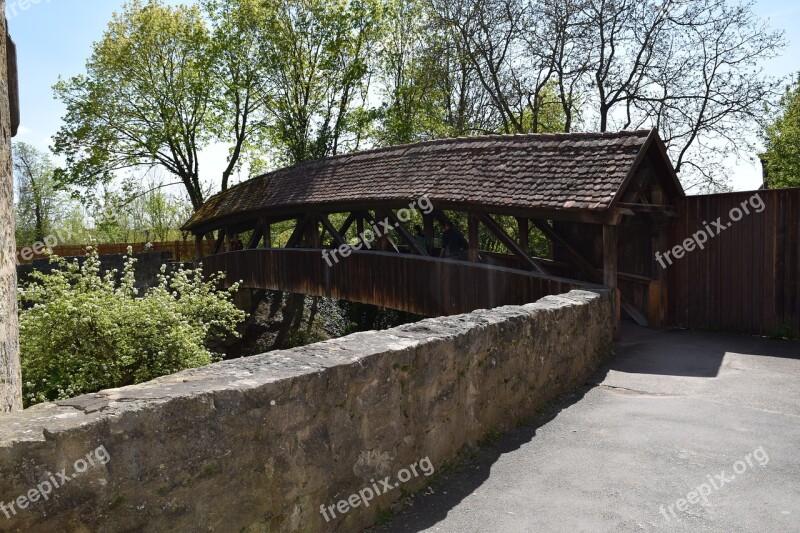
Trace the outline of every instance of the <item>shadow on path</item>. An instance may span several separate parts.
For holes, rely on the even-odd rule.
[[[491,472],[502,456],[513,453],[540,440],[533,441],[540,430],[566,410],[578,412],[598,412],[618,419],[621,425],[627,419],[631,438],[652,438],[665,446],[664,436],[650,429],[642,420],[650,420],[649,424],[667,424],[655,414],[625,410],[627,403],[598,405],[598,396],[593,391],[597,388],[624,388],[629,385],[672,387],[680,397],[692,394],[691,387],[711,387],[716,400],[721,392],[740,398],[747,396],[735,387],[750,387],[752,379],[769,398],[773,386],[780,390],[787,384],[762,381],[764,367],[771,371],[770,376],[784,376],[796,367],[789,359],[800,360],[800,342],[778,341],[755,337],[687,331],[654,331],[624,323],[621,339],[615,347],[615,357],[590,378],[584,386],[555,400],[526,424],[517,428],[488,445],[478,448],[456,466],[438,473],[429,489],[402,500],[396,507],[396,514],[388,523],[367,529],[372,532],[452,531],[441,525],[458,506],[460,519],[446,520],[448,524],[463,522],[465,516],[494,516],[499,519],[510,509],[524,513],[536,513],[530,509],[514,508],[520,503],[506,502],[495,498],[509,497],[512,493],[527,490],[514,482],[535,475],[524,471],[509,475],[508,467],[504,471],[509,487],[499,492],[496,486],[497,473]],[[558,449],[586,439],[615,440],[603,428],[602,419],[596,427],[576,426],[571,426],[577,418],[573,413],[547,431],[551,435],[546,450],[561,455]],[[563,464],[556,473],[556,479],[584,471],[581,465]],[[737,356],[726,362],[726,354],[743,354],[754,366],[737,368]],[[491,531],[500,524],[474,524],[476,531]],[[535,450],[527,450],[522,454],[534,458],[545,450],[539,443]],[[554,430],[564,440],[553,443]],[[719,380],[724,364],[728,378]],[[692,416],[678,414],[681,424]],[[491,475],[495,480],[494,489],[488,481]],[[663,404],[668,413],[674,404]],[[691,426],[680,426],[686,431],[694,431]],[[636,394],[646,402],[647,394]],[[596,461],[597,457],[585,457],[586,461]],[[576,407],[590,392],[592,396]],[[632,413],[645,419],[630,418]],[[469,498],[475,494],[474,504]]]
[[[429,489],[400,501],[395,510],[398,514],[385,524],[368,528],[364,532],[416,532],[431,528],[446,518],[448,512],[479,489],[489,477],[493,465],[502,456],[515,451],[532,441],[540,428],[556,418],[562,411],[582,400],[586,393],[592,389],[593,385],[587,384],[570,393],[561,396],[544,407],[542,411],[524,424],[488,443],[470,451],[469,455],[447,470],[437,473]],[[609,368],[601,368],[591,379],[590,383],[602,381]]]

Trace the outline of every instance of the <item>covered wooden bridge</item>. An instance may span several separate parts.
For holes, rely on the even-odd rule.
[[[345,299],[431,316],[526,302],[575,288],[605,286],[620,290],[622,310],[644,325],[660,326],[665,318],[666,298],[662,270],[655,265],[654,251],[667,248],[668,231],[676,216],[673,206],[684,194],[656,130],[611,133],[541,134],[447,139],[341,155],[272,172],[245,182],[211,198],[184,226],[196,236],[198,256],[206,272],[225,271],[231,281],[242,280],[247,288],[271,289]],[[445,222],[459,223],[469,247],[463,260],[440,258],[437,238]],[[504,253],[489,253],[480,249],[481,235],[503,244]],[[547,253],[534,253],[531,240],[533,233],[550,241]],[[276,226],[292,227],[289,238],[276,243]],[[215,239],[214,253],[203,258],[203,239]],[[424,241],[413,234],[414,220],[423,228]],[[419,218],[410,218],[410,205],[416,208]],[[368,248],[368,235],[376,239]]]

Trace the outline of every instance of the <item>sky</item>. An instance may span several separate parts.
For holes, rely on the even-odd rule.
[[[70,77],[82,73],[93,43],[100,39],[113,12],[120,10],[124,0],[5,0],[10,33],[17,46],[20,83],[21,129],[16,139],[46,150],[52,143],[51,138],[59,129],[65,108],[53,97],[52,87],[61,77]],[[796,0],[756,0],[754,9],[759,16],[769,19],[772,27],[785,30],[789,45],[782,56],[764,64],[767,74],[784,77],[800,71],[800,37],[796,34],[800,25],[800,2]],[[761,183],[761,165],[745,161],[735,162],[731,182],[734,190],[755,190]],[[226,150],[222,147],[215,147],[202,152],[200,161],[202,177],[219,176],[224,168]],[[178,4],[181,0],[166,0],[171,4]]]

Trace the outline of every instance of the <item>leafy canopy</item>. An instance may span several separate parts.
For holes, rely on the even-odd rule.
[[[55,168],[47,154],[24,142],[18,142],[13,144],[13,164],[15,188],[15,214],[16,224],[15,229],[17,246],[28,246],[37,241],[41,242],[52,233],[73,206],[65,194],[57,189],[54,174]]]
[[[183,6],[168,7],[152,1],[144,5],[137,0],[125,5],[123,13],[115,15],[102,39],[96,44],[86,66],[87,74],[59,81],[55,88],[56,96],[66,105],[67,111],[62,128],[55,137],[54,151],[65,156],[67,170],[58,173],[62,182],[86,188],[111,181],[117,171],[144,165],[160,165],[182,181],[195,208],[201,206],[204,199],[199,177],[198,152],[207,145],[211,137],[206,126],[209,114],[210,88],[206,74],[209,58],[210,36],[199,8]]]
[[[780,102],[778,115],[774,122],[766,127],[765,136],[767,150],[762,156],[767,169],[767,177],[768,185],[773,188],[790,187],[800,187],[800,74],[798,74],[797,80],[787,88],[785,93]]]

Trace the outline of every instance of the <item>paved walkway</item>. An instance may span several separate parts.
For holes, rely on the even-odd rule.
[[[548,410],[530,426],[521,428],[481,451],[466,466],[442,476],[430,493],[414,497],[410,506],[377,531],[418,532],[657,531],[791,531],[800,532],[800,344],[732,335],[686,332],[655,332],[626,324],[615,359],[584,388]]]

